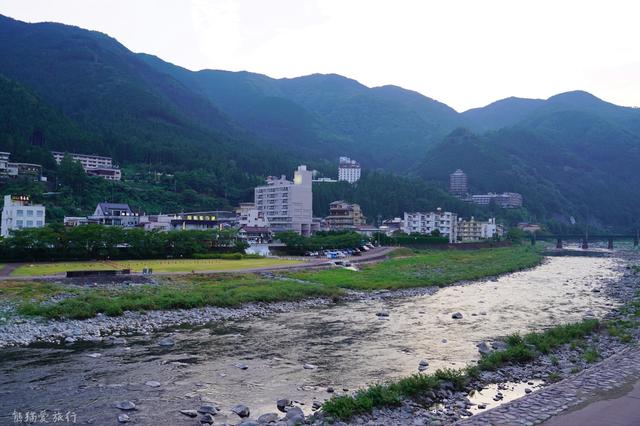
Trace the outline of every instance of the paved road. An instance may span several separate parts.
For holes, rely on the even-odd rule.
[[[640,347],[630,347],[575,375],[518,399],[456,423],[460,425],[482,426],[489,425],[531,425],[543,423],[550,426],[593,425],[601,426],[640,425],[640,388],[638,384],[640,380]]]
[[[166,275],[216,274],[231,273],[255,273],[288,270],[295,270],[328,267],[334,265],[335,260],[329,260],[325,258],[318,259],[312,258],[305,258],[299,257],[300,263],[289,265],[270,266],[253,268],[234,269],[224,270],[203,270],[192,272],[154,272],[153,276]],[[379,247],[373,249],[359,257],[350,257],[346,259],[338,259],[348,261],[355,264],[379,261],[385,259],[388,255],[396,247]],[[65,276],[65,273],[42,276],[10,276],[11,272],[21,264],[15,263],[6,265],[0,272],[0,281],[5,280],[22,280],[30,281],[36,279],[59,279]],[[141,276],[142,274],[138,272],[134,272],[130,275]]]

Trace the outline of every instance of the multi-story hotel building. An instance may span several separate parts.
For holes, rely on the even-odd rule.
[[[449,187],[449,192],[454,195],[461,197],[465,195],[469,192],[468,185],[468,178],[466,174],[462,170],[458,169],[453,173],[449,175],[450,180]]]
[[[79,162],[87,174],[93,176],[98,176],[108,180],[121,180],[121,172],[119,168],[113,165],[112,157],[107,157],[95,155],[90,155],[74,153],[68,153],[72,158],[75,161]],[[52,155],[57,163],[60,164],[62,160],[67,153],[64,152],[52,151]]]
[[[407,234],[411,234],[416,233],[425,235],[429,235],[434,231],[439,231],[441,236],[448,237],[451,244],[457,241],[457,213],[445,212],[439,208],[434,212],[405,212],[402,227],[402,231]]]
[[[504,192],[506,193],[498,194],[493,193],[472,195],[468,200],[475,204],[482,205],[488,205],[494,203],[501,208],[517,208],[522,207],[523,203],[523,198],[521,194],[509,192]]]
[[[486,239],[490,239],[496,236],[502,236],[504,232],[502,226],[497,224],[495,218],[491,218],[486,221],[479,221],[472,217],[468,220],[458,219],[457,230],[458,240],[463,242],[470,241],[476,241]]]
[[[0,234],[3,238],[9,236],[11,230],[15,230],[25,228],[33,228],[45,226],[45,206],[32,204],[28,196],[4,195],[4,205],[2,210]]]
[[[305,165],[301,165],[294,173],[294,180],[289,182],[284,175],[279,178],[271,177],[267,178],[266,185],[255,188],[254,193],[255,208],[260,212],[264,212],[273,232],[293,231],[306,236],[310,235],[315,230],[312,213],[312,174]]]
[[[325,219],[325,223],[328,228],[337,230],[346,229],[353,229],[365,224],[365,218],[359,205],[354,203],[348,203],[341,200],[330,203],[330,214]]]
[[[348,157],[340,157],[339,161],[338,178],[339,181],[346,181],[350,183],[356,182],[360,179],[361,175],[361,166],[357,161],[353,160]]]

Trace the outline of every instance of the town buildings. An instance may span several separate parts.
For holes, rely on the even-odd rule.
[[[36,228],[45,226],[45,207],[41,205],[32,204],[28,196],[14,195],[5,195],[1,218],[0,236],[5,237],[10,236],[10,231],[25,228]]]
[[[365,219],[359,205],[354,203],[349,203],[341,200],[330,203],[329,208],[330,213],[325,219],[325,225],[331,230],[339,230],[354,229],[366,224],[365,223]]]
[[[402,228],[402,231],[407,234],[418,234],[429,235],[437,230],[442,237],[448,237],[450,243],[456,242],[457,238],[457,214],[455,213],[442,211],[439,207],[435,212],[405,212]]]
[[[57,151],[52,151],[52,155],[57,163],[60,164],[65,155],[69,155],[75,161],[79,162],[87,174],[91,176],[98,176],[108,180],[120,181],[122,176],[120,169],[113,165],[112,158],[103,156],[61,152]]]
[[[31,178],[34,180],[40,180],[47,181],[42,175],[42,165],[30,163],[12,162],[10,160],[10,152],[0,152],[0,177],[9,178],[24,176]]]
[[[254,202],[257,210],[264,213],[270,225],[273,232],[293,231],[305,236],[311,235],[315,229],[313,218],[312,197],[312,174],[305,165],[300,165],[294,173],[294,181],[288,181],[284,175],[279,178],[271,177],[267,178],[266,185],[254,188]]]
[[[338,181],[345,181],[351,183],[355,183],[360,179],[361,175],[361,166],[357,161],[353,160],[348,157],[340,157],[339,161],[338,176]]]
[[[449,178],[449,192],[453,195],[460,197],[464,196],[469,193],[468,182],[468,177],[461,169],[457,169],[454,173],[450,174]]]
[[[458,241],[464,242],[491,239],[495,237],[500,237],[504,235],[504,230],[502,226],[496,223],[495,218],[491,218],[486,221],[479,221],[472,217],[468,220],[458,219],[457,230]]]
[[[482,205],[488,205],[493,204],[501,208],[518,208],[523,206],[523,198],[520,193],[506,192],[501,194],[490,193],[486,194],[473,195],[467,200],[475,204]]]
[[[235,210],[238,217],[239,226],[259,227],[268,228],[270,225],[265,212],[257,209],[255,203],[240,203],[239,208]]]

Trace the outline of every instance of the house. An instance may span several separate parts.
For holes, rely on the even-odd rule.
[[[267,227],[249,226],[245,225],[240,228],[238,232],[238,238],[247,242],[250,244],[260,244],[269,243],[273,240],[273,235],[270,229]]]
[[[128,204],[114,203],[103,202],[98,204],[93,214],[87,218],[89,222],[99,224],[111,226],[134,227],[138,225],[139,221],[139,213],[134,213]]]

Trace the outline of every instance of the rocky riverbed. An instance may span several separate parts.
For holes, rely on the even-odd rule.
[[[521,365],[508,365],[491,372],[482,372],[479,378],[471,381],[465,390],[461,392],[454,391],[453,385],[446,385],[437,392],[431,392],[419,401],[405,400],[401,407],[376,409],[370,414],[359,416],[350,420],[349,425],[389,426],[416,425],[443,425],[452,424],[505,403],[531,394],[537,390],[581,372],[586,369],[592,367],[594,362],[625,352],[630,346],[630,342],[623,342],[618,337],[610,336],[607,330],[602,331],[586,338],[581,345],[566,344],[551,353],[538,357],[532,362]],[[628,265],[640,263],[640,255],[636,250],[617,254],[624,261],[618,265],[621,274],[618,279],[606,281],[606,285],[592,289],[597,292],[601,291],[622,303],[632,300],[640,289],[640,276],[632,272]],[[545,411],[541,412],[538,405],[532,405],[527,413],[527,403],[510,415],[507,409],[501,416],[503,421],[538,423],[551,415]],[[631,316],[616,309],[613,309],[602,317],[608,321],[619,319],[625,321],[635,320]],[[550,405],[559,405],[558,411],[562,411],[582,400],[574,393],[569,395],[561,404],[546,403]],[[633,328],[629,330],[633,342],[640,340],[640,328]],[[483,424],[492,419],[484,418],[482,420],[465,422],[465,424]],[[480,345],[480,353],[489,351],[489,345],[484,343]],[[597,369],[606,368],[605,363],[592,368]],[[494,349],[501,349],[500,345],[494,345]],[[620,372],[616,371],[612,375],[620,376]],[[606,377],[606,371],[599,376]],[[630,369],[629,374],[637,374]],[[320,418],[314,421],[321,424]]]
[[[5,347],[0,353],[0,421],[13,410],[54,409],[76,410],[81,423],[115,423],[120,414],[139,424],[196,424],[213,416],[216,424],[266,421],[286,417],[278,405],[290,414],[285,421],[290,424],[306,416],[308,422],[322,423],[321,419],[309,416],[334,394],[346,394],[367,384],[402,377],[422,369],[427,372],[440,368],[459,368],[479,358],[477,345],[514,332],[535,330],[589,316],[602,317],[613,310],[628,291],[621,283],[630,278],[622,263],[614,259],[550,259],[543,265],[531,270],[440,289],[433,288],[351,295],[349,301],[313,300],[298,303],[252,304],[240,309],[207,309],[127,315],[115,318],[101,317],[84,321],[28,322],[10,325],[13,345],[23,345],[21,331],[41,341],[26,347]],[[476,401],[475,397],[450,391],[439,405],[425,406],[408,401],[402,409],[377,411],[374,415],[352,420],[356,423],[407,424],[405,420],[450,422],[477,408],[464,400]],[[512,397],[510,387],[521,393],[528,385],[534,391],[548,375],[547,369],[509,373],[500,369],[499,376],[483,377],[474,387],[494,384],[506,400]],[[115,405],[127,401],[135,404],[135,409],[124,411]],[[247,405],[249,418],[237,415],[237,405]],[[196,412],[207,404],[215,405],[216,413]],[[550,358],[551,368],[563,365],[562,356],[556,361]],[[276,404],[277,400],[288,400],[289,404]],[[202,326],[176,326],[185,323]]]

